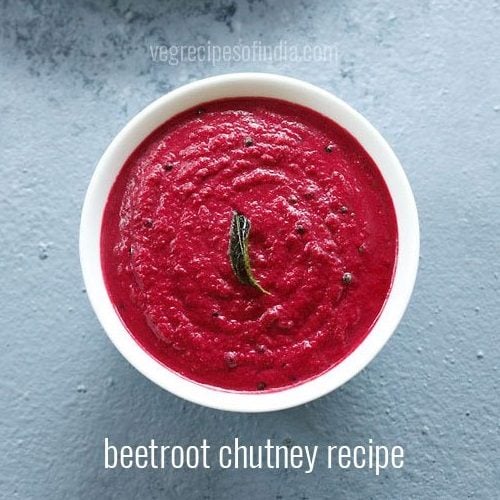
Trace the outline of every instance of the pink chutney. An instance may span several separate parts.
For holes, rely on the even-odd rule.
[[[397,222],[390,193],[375,163],[355,138],[340,126],[315,111],[280,100],[253,97],[212,101],[173,117],[146,138],[127,160],[112,188],[103,217],[101,241],[102,266],[109,295],[130,335],[151,355],[167,367],[192,380],[212,386],[241,391],[271,390],[301,383],[319,375],[338,364],[364,340],[385,304],[394,274],[397,251]],[[249,253],[252,274],[270,295],[237,280],[227,253],[233,211],[241,212],[250,220]]]

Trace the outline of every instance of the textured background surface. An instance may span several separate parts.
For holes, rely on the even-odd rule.
[[[499,489],[499,229],[500,61],[499,56],[500,8],[498,2],[423,1],[412,7],[409,2],[351,1],[146,2],[48,1],[0,1],[0,301],[0,498],[117,498],[218,499],[239,498],[301,499],[358,498],[460,499],[497,497]],[[108,340],[90,309],[80,275],[77,244],[80,207],[94,166],[109,141],[136,112],[169,89],[202,76],[237,70],[273,71],[306,79],[338,94],[367,116],[393,145],[409,176],[420,212],[422,231],[422,259],[415,294],[400,329],[370,367],[340,390],[304,407],[268,415],[238,415],[209,410],[185,402],[160,390],[130,367]],[[165,471],[104,471],[101,445],[106,435],[118,443],[141,444],[153,437],[162,442],[197,443],[203,436],[220,445],[236,436],[257,444],[268,437],[305,444],[355,444],[369,439],[406,446],[406,468],[376,477],[371,472],[318,470],[308,477],[303,472]],[[309,63],[183,64],[175,67],[150,61],[148,44],[235,43],[248,41],[337,44],[338,64]]]

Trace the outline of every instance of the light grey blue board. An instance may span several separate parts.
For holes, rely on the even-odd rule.
[[[11,1],[0,1],[0,300],[0,499],[303,499],[491,499],[499,496],[499,273],[500,15],[498,1],[289,1],[187,2]],[[159,389],[129,366],[107,339],[89,305],[81,279],[77,247],[80,210],[87,184],[102,152],[121,127],[144,106],[170,89],[198,78],[228,71],[272,71],[305,79],[336,93],[365,115],[391,143],[406,169],[419,207],[422,235],[421,264],[413,300],[398,331],[370,367],[340,390],[313,403],[289,411],[260,415],[239,415],[209,410],[183,401]],[[158,442],[191,444],[206,436],[216,446],[239,436],[247,443],[260,444],[265,438],[302,444],[365,444],[368,439],[406,447],[406,466],[375,477],[370,471],[328,471],[322,466],[309,476],[300,471],[178,471],[104,470],[102,446],[105,435],[120,444],[141,444],[154,437]],[[247,44],[256,40],[266,44],[330,44],[338,47],[337,63],[183,63],[176,66],[151,62],[149,44]]]

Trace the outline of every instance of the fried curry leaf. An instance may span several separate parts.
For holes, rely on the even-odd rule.
[[[251,268],[248,247],[248,243],[251,226],[250,220],[239,212],[235,211],[232,218],[229,241],[229,246],[228,253],[233,271],[238,280],[243,284],[250,285],[257,289],[262,293],[269,294],[258,282],[253,276]]]

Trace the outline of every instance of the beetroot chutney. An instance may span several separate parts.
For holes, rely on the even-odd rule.
[[[127,160],[112,188],[104,212],[101,239],[102,266],[108,293],[129,333],[149,353],[167,367],[194,381],[227,389],[249,391],[278,389],[316,377],[340,362],[364,340],[383,307],[391,286],[397,254],[397,221],[389,191],[375,163],[359,143],[346,130],[313,110],[279,100],[253,97],[213,101],[173,117],[146,138]],[[251,221],[248,252],[253,276],[269,294],[238,281],[228,256],[231,221],[236,210]]]

